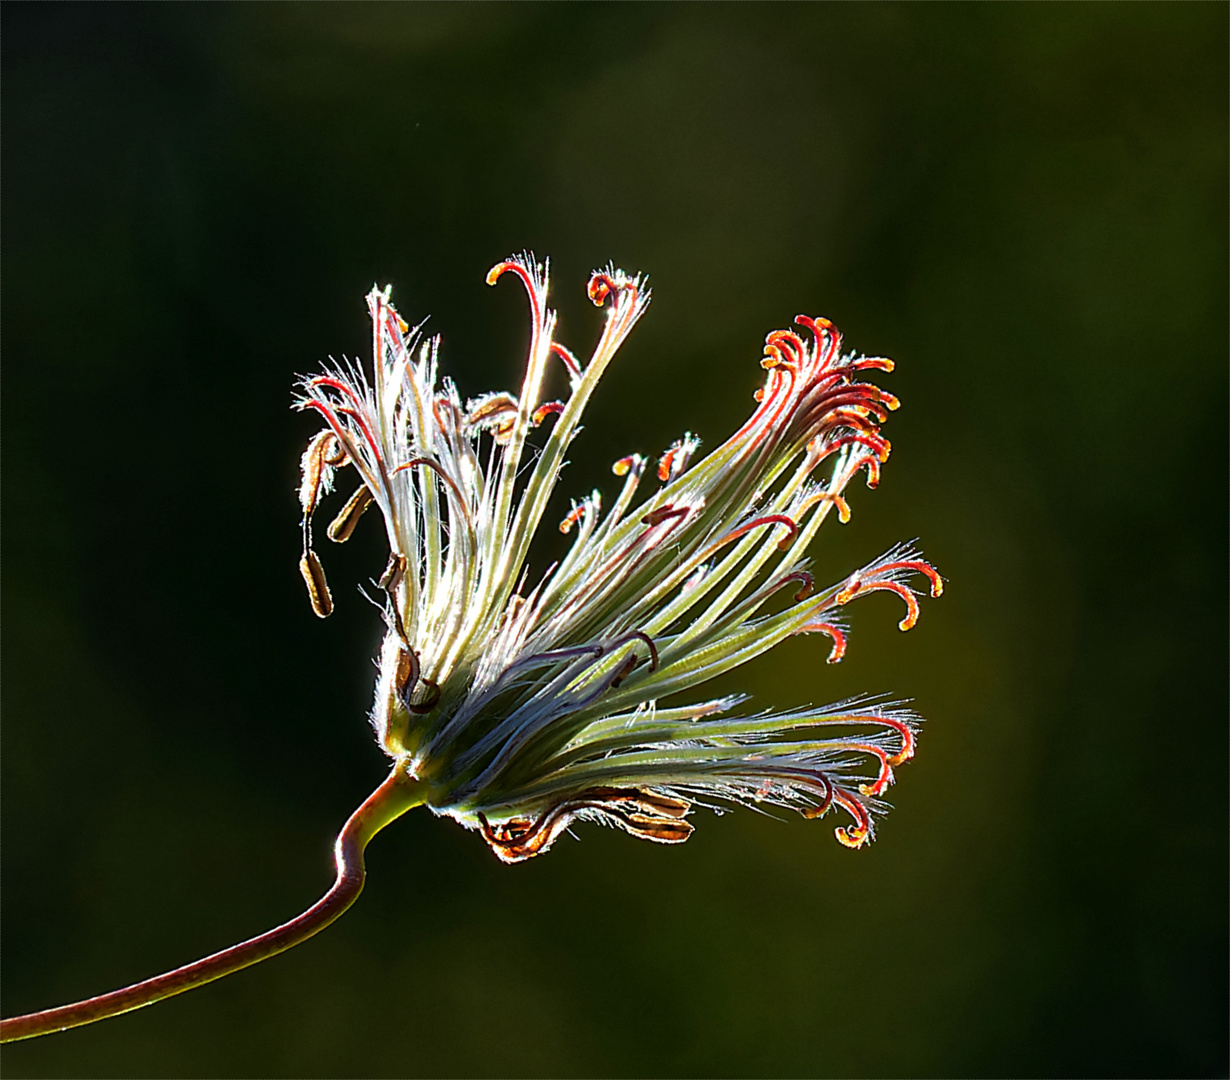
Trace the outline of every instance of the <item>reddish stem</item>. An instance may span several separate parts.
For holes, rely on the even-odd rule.
[[[289,949],[319,932],[349,908],[363,889],[365,874],[363,855],[367,842],[389,822],[423,801],[417,782],[406,773],[404,763],[398,763],[387,778],[349,818],[335,842],[336,882],[322,898],[299,916],[261,935],[174,970],[122,989],[75,1003],[0,1021],[0,1042],[16,1041],[72,1028],[127,1012],[210,982]]]

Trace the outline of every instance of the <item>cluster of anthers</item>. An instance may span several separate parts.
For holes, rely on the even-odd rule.
[[[846,652],[845,604],[872,591],[892,591],[907,605],[902,631],[916,622],[921,584],[938,597],[943,579],[909,547],[899,546],[829,588],[817,588],[804,552],[831,510],[847,522],[846,486],[861,469],[874,488],[890,449],[879,428],[898,400],[858,376],[868,370],[892,371],[892,361],[841,352],[841,336],[827,319],[798,316],[794,329],[769,333],[762,363],[768,374],[750,419],[725,443],[693,463],[700,440],[686,434],[652,464],[636,453],[614,462],[623,485],[605,517],[598,491],[574,504],[558,527],[574,536],[566,554],[527,589],[527,558],[584,410],[604,370],[650,301],[645,281],[609,267],[592,275],[587,292],[595,305],[606,307],[606,325],[587,363],[554,339],[556,314],[547,308],[547,268],[526,254],[495,265],[487,281],[511,272],[527,289],[533,330],[521,394],[493,393],[463,404],[451,380],[437,377],[438,338],[425,340],[396,313],[387,287],[367,296],[373,325],[373,378],[348,361],[303,381],[296,407],[318,411],[326,423],[302,456],[303,574],[317,615],[329,615],[333,602],[312,541],[312,517],[342,468],[353,466],[359,484],[327,530],[331,540],[344,542],[373,502],[383,515],[391,555],[379,585],[386,626],[372,721],[381,747],[419,783],[427,805],[482,833],[499,858],[512,863],[541,853],[576,819],[593,819],[658,842],[681,842],[693,831],[686,818],[694,803],[777,804],[816,818],[838,807],[852,819],[835,833],[850,848],[869,840],[894,768],[913,756],[919,719],[901,706],[862,698],[824,707],[732,717],[744,695],[681,705],[678,696],[801,633],[829,637],[831,664]],[[566,399],[544,401],[544,383],[556,363],[569,383]],[[648,472],[660,482],[652,494],[635,501]]]

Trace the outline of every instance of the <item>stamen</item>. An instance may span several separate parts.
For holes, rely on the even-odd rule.
[[[300,571],[308,591],[310,600],[314,613],[321,618],[327,618],[333,611],[333,601],[321,563],[312,548],[305,548],[299,564]]]
[[[631,469],[639,464],[641,460],[639,455],[633,454],[620,459],[613,464],[612,469],[612,473],[618,477],[622,477],[628,474]]]
[[[327,532],[328,538],[337,543],[343,543],[351,537],[360,518],[373,501],[373,497],[366,485],[362,485],[354,493],[329,526]]]
[[[467,420],[470,425],[481,430],[488,430],[497,444],[502,445],[508,441],[514,428],[520,405],[514,396],[506,392],[498,392],[467,402],[468,413]]]
[[[587,503],[582,503],[573,506],[569,513],[563,518],[559,525],[559,531],[564,534],[569,533],[574,526],[579,523],[584,514],[587,507]]]
[[[907,631],[915,625],[919,616],[919,606],[915,594],[906,586],[897,582],[877,580],[862,582],[856,580],[853,585],[847,585],[836,597],[837,603],[843,605],[865,593],[873,591],[890,591],[902,598],[907,606],[907,615],[899,623],[899,630]]]
[[[807,633],[820,632],[829,636],[833,641],[833,647],[826,663],[833,664],[840,662],[846,653],[847,641],[845,633],[835,624],[824,622],[814,622],[801,627],[798,633]]]
[[[413,649],[404,647],[399,651],[397,668],[394,679],[394,687],[404,707],[413,711],[410,700],[412,694],[419,679],[420,667],[417,655]]]

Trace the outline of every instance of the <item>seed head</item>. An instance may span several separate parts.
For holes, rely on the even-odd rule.
[[[348,361],[302,381],[296,407],[318,411],[326,424],[302,456],[303,573],[316,614],[329,615],[333,602],[312,542],[312,515],[342,469],[353,467],[358,485],[327,531],[331,540],[344,543],[372,503],[383,517],[391,557],[379,583],[386,626],[372,718],[378,742],[425,786],[429,806],[482,833],[500,859],[513,863],[543,852],[574,819],[596,820],[664,844],[684,841],[693,829],[687,818],[695,802],[783,805],[812,818],[839,807],[851,820],[835,833],[849,847],[868,841],[894,768],[912,757],[919,719],[900,705],[866,698],[788,712],[731,715],[747,698],[735,695],[686,704],[679,697],[799,633],[820,633],[831,639],[830,664],[846,653],[846,629],[839,608],[869,591],[892,591],[906,603],[903,631],[917,620],[919,581],[938,597],[943,579],[908,546],[901,545],[834,585],[818,589],[804,553],[830,511],[849,521],[845,488],[861,469],[873,488],[890,450],[879,429],[898,399],[859,377],[867,370],[892,371],[892,361],[841,353],[841,336],[828,320],[798,316],[795,329],[769,333],[762,362],[767,375],[751,417],[731,438],[694,463],[701,441],[687,433],[652,463],[637,453],[621,457],[611,469],[623,484],[604,517],[599,491],[573,503],[558,529],[572,538],[567,553],[531,584],[526,561],[582,415],[602,374],[650,301],[645,279],[608,267],[591,275],[587,294],[607,314],[604,329],[587,363],[554,340],[555,313],[547,308],[548,269],[525,253],[494,266],[487,281],[512,273],[528,291],[532,333],[521,393],[491,393],[463,404],[451,380],[438,377],[439,338],[424,340],[392,307],[389,288],[370,292],[374,361],[372,377]],[[570,388],[566,401],[542,400],[550,364],[561,364]],[[637,501],[647,476],[658,483]]]

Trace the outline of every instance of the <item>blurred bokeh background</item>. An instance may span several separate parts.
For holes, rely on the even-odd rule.
[[[523,247],[550,256],[565,340],[582,350],[601,326],[583,291],[588,271],[607,261],[652,275],[654,303],[597,397],[558,498],[610,485],[609,462],[633,449],[655,454],[688,428],[715,445],[749,413],[764,334],[803,311],[832,317],[855,348],[896,358],[893,456],[879,491],[852,488],[853,523],[827,526],[815,549],[821,578],[836,580],[897,540],[916,537],[950,582],[908,636],[891,596],[857,604],[848,660],[828,668],[824,640],[796,639],[734,680],[764,705],[794,706],[878,689],[913,698],[929,724],[871,850],[845,851],[826,822],[703,813],[690,843],[667,849],[590,825],[526,866],[501,867],[477,837],[419,812],[372,845],[368,891],[342,922],[285,957],[129,1017],[4,1049],[5,1076],[1209,1076],[1227,1072],[1227,7],[1175,5],[6,5],[3,15],[3,1012],[11,1015],[115,988],[264,930],[304,908],[328,885],[333,832],[385,771],[366,725],[379,620],[352,588],[382,569],[376,526],[326,556],[338,611],[324,624],[311,614],[298,574],[297,456],[314,423],[289,411],[292,379],[329,355],[367,355],[365,290],[388,281],[408,317],[429,315],[463,394],[514,386],[527,334],[520,291],[483,285],[490,264]]]

